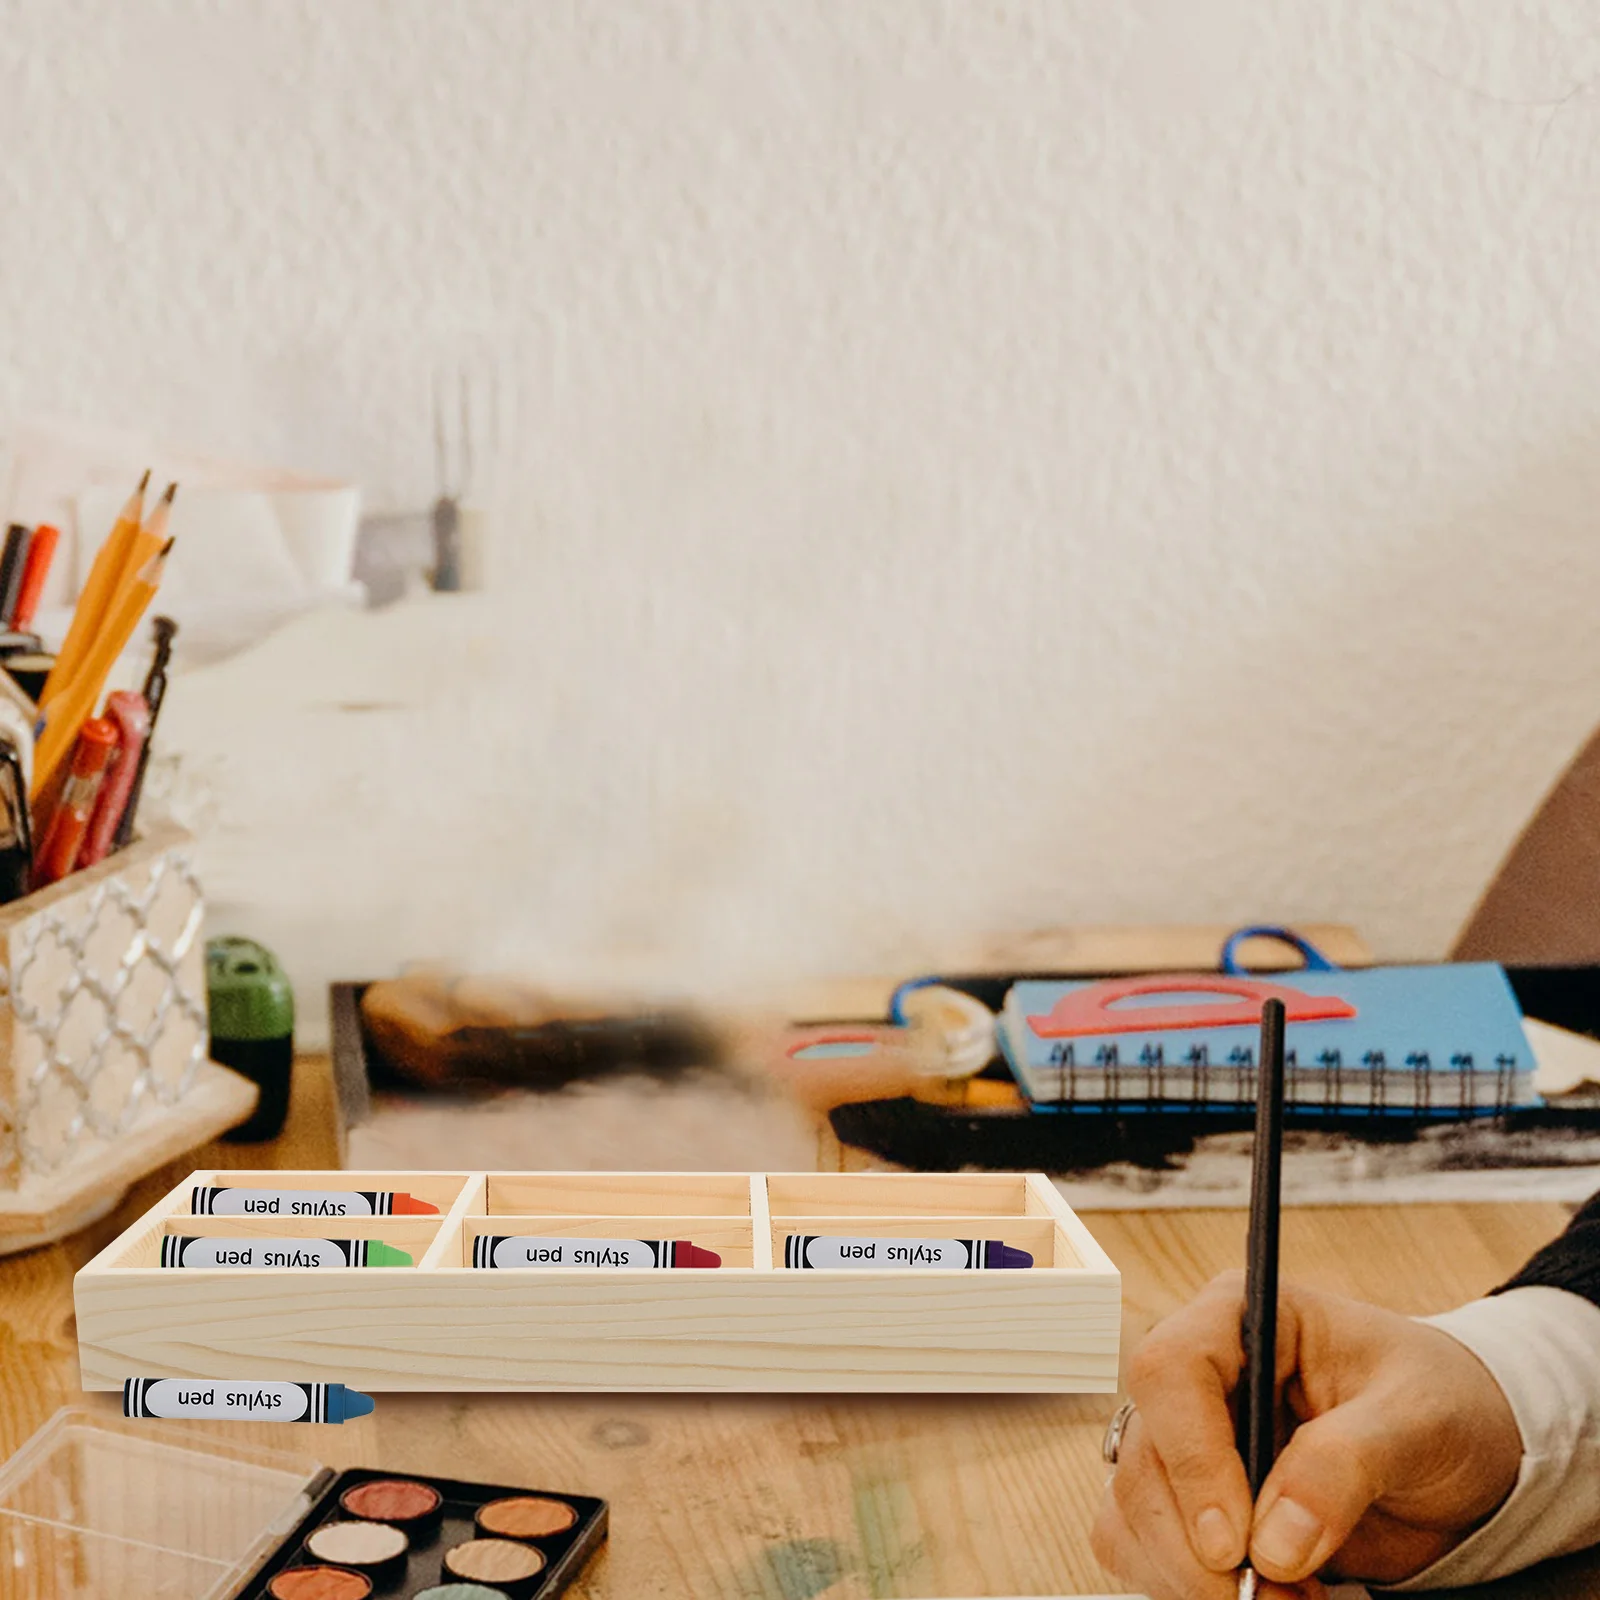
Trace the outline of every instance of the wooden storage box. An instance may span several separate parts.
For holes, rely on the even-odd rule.
[[[0,1252],[42,1244],[110,1209],[134,1180],[242,1120],[255,1104],[256,1090],[247,1080],[209,1062],[201,887],[193,865],[194,841],[179,827],[160,826],[106,860],[0,909]]]
[[[1118,1370],[1121,1283],[1117,1269],[1043,1175],[274,1172],[196,1172],[76,1274],[75,1293],[83,1388],[115,1390],[130,1376],[339,1381],[367,1391],[708,1391],[1113,1392]],[[1036,1265],[1024,1270],[784,1270],[787,1234],[996,1239],[1031,1252]],[[482,1233],[688,1240],[721,1253],[722,1268],[666,1271],[472,1268],[472,1241]],[[415,1267],[253,1270],[160,1268],[161,1238],[180,1235],[380,1238],[413,1254]],[[441,1216],[306,1220],[192,1216],[191,1190],[213,1184],[288,1189],[404,1191],[440,1206]]]

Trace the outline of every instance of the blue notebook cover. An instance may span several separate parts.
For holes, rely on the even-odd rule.
[[[1112,980],[1022,981],[1012,986],[1002,1011],[1000,1042],[1020,1088],[1037,1109],[1132,1109],[1180,1104],[1219,1108],[1252,1105],[1262,1000],[1277,995],[1287,1006],[1287,1101],[1297,1109],[1383,1114],[1477,1115],[1541,1103],[1532,1083],[1535,1065],[1512,989],[1499,965],[1481,963],[1392,967],[1237,978],[1214,974],[1159,974]]]

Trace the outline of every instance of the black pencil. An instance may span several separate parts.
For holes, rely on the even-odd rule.
[[[1242,1329],[1245,1364],[1239,1387],[1238,1439],[1253,1500],[1258,1498],[1274,1462],[1276,1445],[1276,1398],[1275,1387],[1281,1179],[1285,1085],[1285,1010],[1281,1000],[1268,999],[1262,1011],[1249,1225],[1245,1308]],[[1255,1573],[1247,1566],[1241,1573],[1239,1593],[1243,1600],[1256,1594]]]

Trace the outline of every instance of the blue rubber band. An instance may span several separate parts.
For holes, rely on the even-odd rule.
[[[1287,944],[1296,950],[1304,959],[1304,970],[1323,972],[1343,970],[1301,935],[1285,927],[1274,925],[1252,925],[1240,929],[1231,934],[1224,944],[1220,960],[1220,968],[1223,973],[1232,976],[1248,976],[1249,972],[1240,962],[1237,955],[1238,947],[1245,941],[1252,938],[1268,938]]]
[[[903,982],[894,990],[889,1007],[889,1021],[896,1026],[907,1026],[907,1021],[903,1008],[904,997],[917,990],[940,985],[943,980],[936,976],[925,976]]]

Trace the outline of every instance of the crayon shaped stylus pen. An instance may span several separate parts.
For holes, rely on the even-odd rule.
[[[473,1241],[472,1266],[487,1268],[631,1268],[636,1269],[713,1268],[721,1266],[721,1255],[683,1240],[639,1240],[525,1236],[480,1236]]]
[[[359,1217],[389,1215],[439,1215],[438,1207],[404,1192],[286,1190],[223,1187],[197,1187],[192,1193],[192,1213],[200,1215],[316,1217]]]
[[[197,1268],[310,1269],[361,1267],[412,1266],[411,1254],[377,1240],[297,1239],[291,1238],[167,1236],[162,1240],[160,1262],[163,1267]]]
[[[985,1270],[1030,1268],[1034,1265],[1031,1253],[994,1240],[789,1235],[784,1242],[784,1266],[791,1269],[922,1269]]]
[[[124,1416],[130,1418],[247,1420],[322,1423],[339,1423],[372,1413],[376,1407],[371,1397],[339,1383],[308,1383],[227,1379],[129,1379],[123,1385]]]

